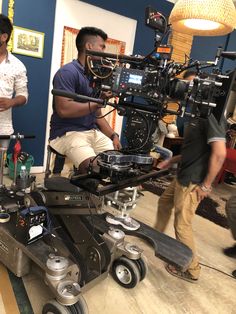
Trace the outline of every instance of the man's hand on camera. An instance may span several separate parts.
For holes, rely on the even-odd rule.
[[[119,140],[119,137],[117,136],[116,135],[113,139],[113,146],[115,150],[120,150],[122,148],[121,144]]]
[[[100,93],[100,98],[105,100],[106,99],[112,98],[113,96],[112,92],[110,91],[105,91],[107,92],[103,91]]]
[[[179,163],[181,159],[181,155],[176,155],[178,156],[175,156],[169,159],[167,159],[159,163],[157,166],[159,169],[165,169],[170,168],[173,164],[178,163]]]
[[[3,97],[0,97],[0,111],[4,111],[7,110],[12,107],[14,103],[12,99],[7,98]]]
[[[158,159],[152,156],[153,160],[153,162],[152,166],[154,169],[157,168],[158,163]]]
[[[168,159],[164,160],[157,164],[157,168],[162,169],[168,169],[172,164],[171,159]]]

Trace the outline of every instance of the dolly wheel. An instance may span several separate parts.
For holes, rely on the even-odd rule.
[[[128,259],[128,258],[123,256],[114,261],[112,267],[112,273],[113,277],[115,280],[117,282],[122,286],[126,288],[133,288],[137,285],[140,280],[140,272],[138,267],[136,263],[132,260]]]
[[[81,295],[79,301],[73,305],[69,306],[66,307],[69,309],[69,313],[72,314],[87,314],[89,313],[87,304],[85,300]]]
[[[67,306],[61,304],[55,300],[54,299],[49,301],[44,306],[42,312],[42,314],[88,314],[88,308],[86,302],[82,296],[81,295],[79,301],[73,305]]]
[[[71,313],[68,308],[68,307],[63,305],[59,303],[55,300],[54,299],[49,301],[44,305],[42,312],[42,314],[69,314]]]
[[[140,281],[141,281],[146,277],[148,270],[148,266],[145,258],[143,257],[142,257],[137,260],[132,260],[137,264],[140,274]]]

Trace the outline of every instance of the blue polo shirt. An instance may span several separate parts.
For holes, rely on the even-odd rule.
[[[53,82],[53,88],[88,96],[93,96],[93,90],[90,86],[90,83],[84,72],[84,68],[77,60],[73,60],[73,61],[65,65],[57,71],[54,77]],[[96,120],[95,113],[91,113],[86,116],[75,118],[60,118],[55,109],[55,100],[53,96],[53,113],[51,117],[50,126],[50,140],[63,136],[66,132],[75,131],[83,131],[92,129],[97,128],[96,124]]]

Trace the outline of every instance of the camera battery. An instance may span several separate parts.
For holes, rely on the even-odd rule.
[[[18,212],[16,220],[15,236],[16,240],[26,245],[31,243],[37,240],[42,237],[46,232],[47,234],[47,229],[49,224],[49,220],[48,211],[46,207],[40,206],[34,206],[36,207],[32,207],[26,208]]]

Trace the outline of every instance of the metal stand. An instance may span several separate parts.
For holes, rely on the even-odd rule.
[[[4,161],[4,156],[7,150],[7,148],[5,147],[0,147],[0,188],[3,187],[3,177]]]
[[[127,211],[134,209],[136,205],[137,198],[138,192],[138,188],[136,187],[130,187],[132,188],[127,188],[123,190],[117,191],[113,193],[106,195],[107,205],[114,207],[119,211],[120,211],[120,214],[116,216],[107,215],[106,217],[106,221],[111,224],[120,225],[118,224],[122,225],[125,229],[131,230],[135,230],[139,229],[140,225],[137,221],[130,217],[129,212]]]

